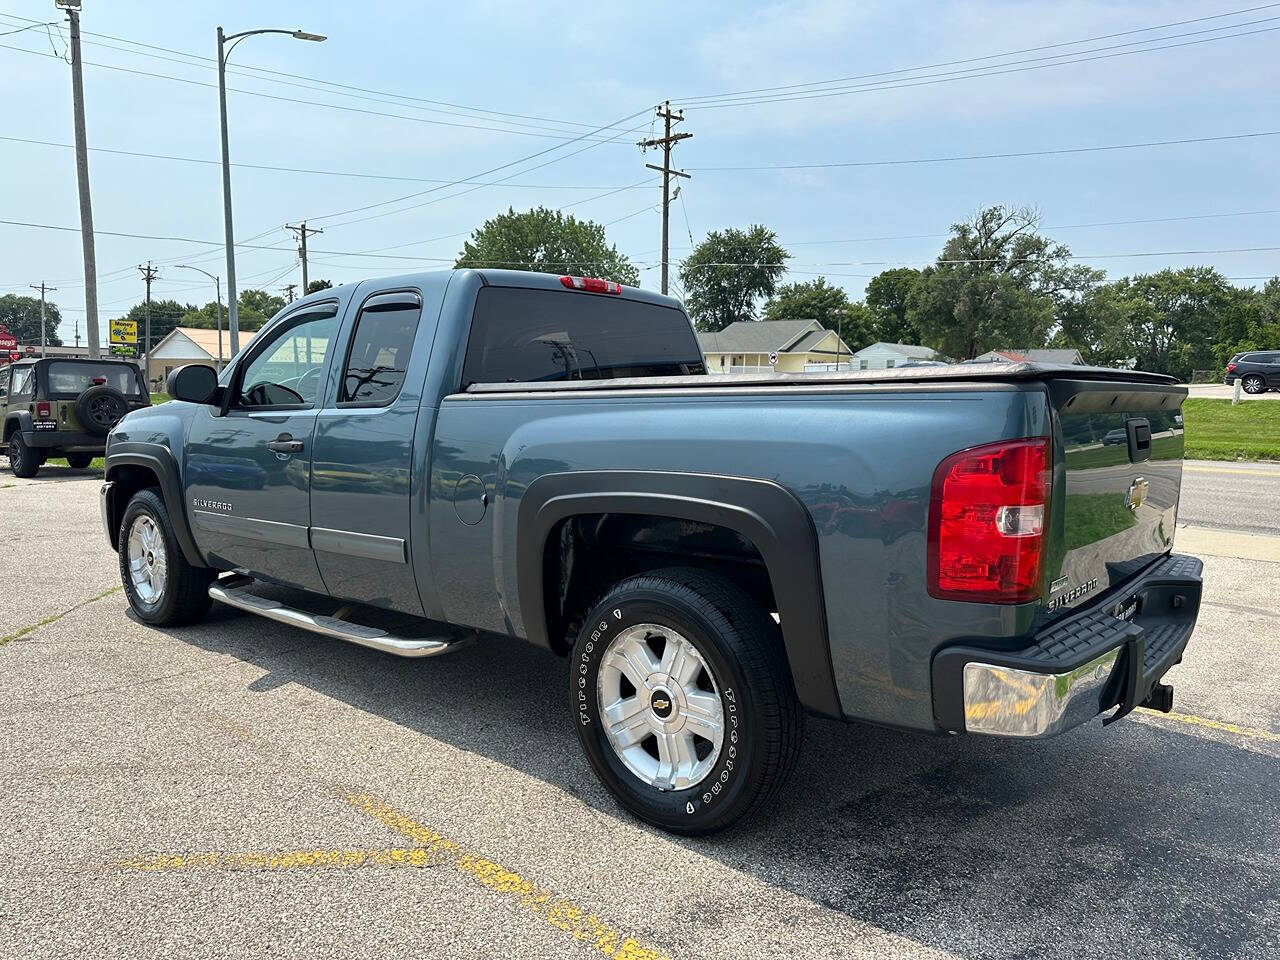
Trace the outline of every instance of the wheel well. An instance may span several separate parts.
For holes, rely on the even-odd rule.
[[[563,520],[550,531],[543,548],[543,598],[548,620],[548,637],[558,653],[567,653],[589,608],[615,583],[630,576],[671,566],[712,570],[733,581],[771,612],[777,612],[773,586],[765,561],[755,544],[735,530],[708,523],[647,514],[604,513],[576,515]]]
[[[109,531],[112,548],[118,549],[118,536],[119,528],[125,509],[135,494],[141,490],[149,487],[160,488],[160,481],[158,475],[147,467],[134,464],[124,464],[112,470],[109,478],[114,484],[108,504],[109,514]]]
[[[19,423],[17,417],[10,417],[4,422],[3,441],[7,444],[13,434],[19,430]]]

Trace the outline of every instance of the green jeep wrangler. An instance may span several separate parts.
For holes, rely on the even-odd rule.
[[[136,362],[108,359],[42,358],[18,361],[0,368],[0,420],[3,424],[0,449],[6,449],[13,474],[22,478],[34,477],[49,456],[65,457],[72,468],[86,468],[94,457],[103,454],[108,433],[129,410],[150,405],[150,397]]]

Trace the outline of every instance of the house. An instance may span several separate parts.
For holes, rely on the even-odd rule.
[[[904,365],[910,361],[937,361],[941,359],[935,350],[924,346],[895,343],[877,342],[856,352],[854,356],[857,370],[875,370],[892,368]]]
[[[836,333],[823,327],[817,320],[737,321],[717,332],[697,334],[710,374],[720,374],[776,371],[794,373],[830,369],[848,369],[852,351]]]
[[[1070,349],[1035,348],[1037,349],[1009,349],[993,350],[974,358],[974,362],[1033,362],[1084,365],[1084,360],[1079,350]]]
[[[152,347],[150,369],[153,380],[166,381],[169,373],[178,367],[189,364],[202,364],[219,371],[233,356],[230,346],[229,331],[221,330],[221,344],[219,344],[219,330],[187,327],[176,327]],[[255,336],[253,332],[241,330],[239,335],[241,349]]]

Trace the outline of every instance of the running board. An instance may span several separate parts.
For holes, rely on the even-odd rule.
[[[433,656],[453,650],[468,638],[456,636],[406,637],[395,635],[381,629],[330,616],[316,614],[286,605],[280,601],[250,593],[249,588],[256,582],[250,578],[235,576],[215,581],[207,591],[212,599],[244,611],[325,636],[339,639],[403,657],[417,658]]]

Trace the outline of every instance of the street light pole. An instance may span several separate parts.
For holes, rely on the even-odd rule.
[[[220,372],[224,365],[222,338],[222,306],[220,289],[220,278],[199,267],[179,264],[174,268],[191,269],[203,274],[215,282],[215,290],[217,309],[218,357],[218,368]]]
[[[217,49],[221,139],[221,153],[224,207],[224,224],[226,255],[226,272],[228,280],[228,319],[231,351],[234,357],[239,348],[239,326],[235,269],[228,131],[226,101],[226,61],[237,42],[249,36],[272,33],[290,35],[296,39],[320,42],[327,38],[300,30],[268,29],[251,30],[225,35],[221,25],[217,29]]]

